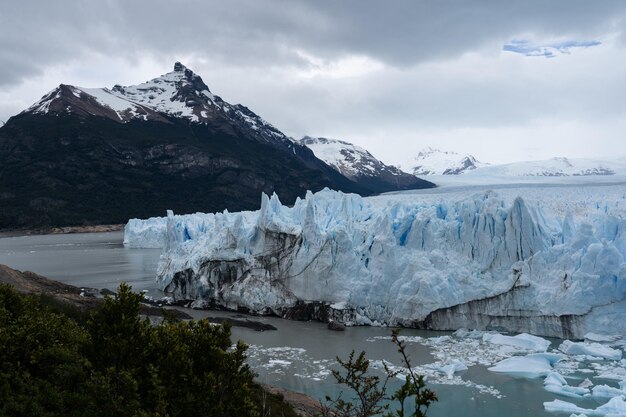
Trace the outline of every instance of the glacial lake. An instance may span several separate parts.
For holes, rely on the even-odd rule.
[[[233,340],[241,339],[249,345],[249,361],[260,381],[307,394],[318,399],[337,394],[339,389],[330,373],[337,357],[346,358],[351,350],[366,350],[368,359],[386,360],[396,365],[401,364],[395,347],[388,339],[391,329],[375,327],[352,327],[343,332],[328,331],[325,324],[313,322],[297,322],[274,318],[254,318],[276,326],[277,331],[259,332],[244,328],[233,328]],[[147,290],[148,294],[155,297],[163,296],[155,287],[154,276],[160,253],[160,249],[126,249],[122,244],[123,232],[11,237],[0,239],[0,262],[18,270],[29,270],[72,285],[115,290],[121,281],[129,282],[135,290]],[[561,397],[543,390],[543,379],[519,379],[488,371],[486,366],[477,364],[449,379],[442,376],[428,386],[436,392],[440,399],[429,411],[428,415],[434,417],[491,417],[564,416],[570,413],[546,413],[542,402],[557,399],[574,402],[581,407],[594,408],[601,404],[592,399],[574,400]],[[424,365],[454,357],[447,347],[457,345],[450,332],[421,331],[406,329],[401,334],[418,340],[422,343],[408,343],[408,350],[414,365]],[[594,378],[588,370],[580,370],[566,375],[571,386],[587,378],[593,379],[594,384],[608,384],[616,386],[615,382]],[[208,315],[239,316],[235,313],[189,311],[196,319]],[[552,339],[552,349],[562,341]],[[463,354],[472,355],[470,344]]]

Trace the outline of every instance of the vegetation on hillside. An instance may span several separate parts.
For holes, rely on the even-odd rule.
[[[253,373],[245,363],[245,344],[231,345],[229,326],[215,326],[206,321],[176,321],[167,319],[157,326],[139,315],[141,296],[132,292],[129,286],[122,283],[115,298],[107,298],[101,307],[83,314],[47,297],[18,294],[9,286],[0,286],[0,416],[116,416],[159,417],[190,416],[295,416],[293,410],[281,402],[277,396],[267,395],[253,381]]]

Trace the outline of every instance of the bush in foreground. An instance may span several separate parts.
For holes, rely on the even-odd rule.
[[[139,316],[141,296],[133,293],[128,285],[122,284],[115,298],[107,298],[101,307],[86,313],[87,317],[74,320],[40,297],[18,294],[10,286],[0,286],[0,416],[170,416],[257,416],[261,414],[258,389],[253,382],[253,373],[244,362],[246,347],[241,342],[231,349],[229,326],[215,326],[204,320],[187,322],[168,320],[156,326]]]
[[[365,356],[364,350],[357,357],[353,350],[346,361],[336,358],[342,370],[333,370],[332,374],[339,384],[347,386],[352,392],[353,398],[346,400],[340,395],[333,399],[326,397],[327,405],[323,407],[322,417],[370,417],[374,416],[393,417],[425,417],[428,409],[432,403],[438,401],[436,394],[425,386],[424,376],[414,373],[407,353],[405,344],[399,337],[399,333],[396,329],[392,333],[392,341],[397,347],[402,358],[402,362],[406,370],[405,381],[403,385],[391,395],[386,392],[389,381],[399,375],[400,371],[393,371],[384,363],[384,378],[369,372],[369,361]],[[398,408],[390,412],[391,405],[393,402],[398,403]]]

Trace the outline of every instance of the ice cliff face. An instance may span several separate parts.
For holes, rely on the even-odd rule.
[[[626,187],[620,186],[614,205],[575,207],[566,211],[549,211],[540,204],[489,192],[459,199],[425,198],[420,195],[366,197],[325,190],[297,201],[293,207],[282,206],[277,196],[263,196],[260,210],[252,212],[187,215],[128,222],[125,243],[130,246],[165,246],[157,280],[161,288],[179,298],[197,300],[196,303],[282,316],[323,319],[334,318],[349,324],[383,324],[442,329],[465,327],[519,330],[547,336],[580,337],[589,330],[626,333],[626,221],[623,216]]]

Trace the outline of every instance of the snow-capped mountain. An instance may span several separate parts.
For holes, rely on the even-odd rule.
[[[226,102],[220,97],[213,94],[199,76],[179,62],[175,62],[173,71],[141,84],[133,86],[125,86],[115,85],[112,89],[104,88],[85,88],[62,84],[47,94],[22,113],[47,114],[73,113],[79,115],[88,115],[105,117],[121,123],[126,123],[132,120],[154,121],[167,122],[169,117],[187,120],[192,123],[213,124],[226,120],[257,140],[274,145],[293,147],[293,141],[280,131],[246,107],[240,104],[233,105]]]
[[[607,175],[626,174],[626,161],[622,160],[602,160],[575,158],[556,157],[547,160],[533,161],[527,161],[504,164],[485,166],[477,169],[471,173],[471,176],[500,177],[551,177],[574,176]]]
[[[415,157],[411,171],[415,175],[458,175],[476,169],[476,168],[488,165],[479,161],[472,155],[465,155],[450,151],[443,151],[428,147],[422,151]]]
[[[317,158],[322,160],[348,178],[358,183],[368,186],[381,192],[401,189],[411,189],[421,185],[424,189],[429,183],[402,171],[396,167],[384,164],[365,149],[345,141],[320,137],[305,136],[298,143],[311,149]]]

